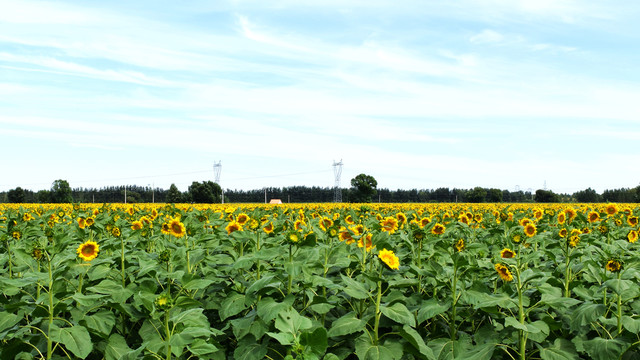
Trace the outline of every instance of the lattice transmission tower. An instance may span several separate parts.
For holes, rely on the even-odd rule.
[[[342,164],[343,166],[342,159],[337,164],[334,159],[333,165],[335,178],[334,193],[334,202],[342,203],[342,196],[340,184],[340,180],[342,171]]]
[[[219,161],[216,163],[215,161],[213,167],[214,171],[215,183],[219,184],[220,182],[221,165],[221,161]]]

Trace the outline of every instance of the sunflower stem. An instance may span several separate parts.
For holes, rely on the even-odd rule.
[[[171,332],[169,326],[169,318],[170,308],[165,311],[164,321],[166,348],[166,360],[171,360]]]
[[[565,269],[565,286],[564,297],[569,298],[571,295],[571,291],[570,293],[569,287],[571,279],[571,273],[570,260],[571,248],[569,248],[567,243],[566,263],[565,264],[566,268]]]
[[[8,255],[9,273],[9,277],[11,280],[12,276],[12,257],[10,244],[10,240],[8,238],[6,241],[6,246]]]
[[[121,271],[122,285],[124,290],[125,284],[125,278],[126,280],[125,273],[125,255],[124,237],[122,236],[120,237],[121,243]]]
[[[517,282],[518,300],[518,308],[519,320],[520,324],[525,325],[525,314],[523,304],[523,285],[521,281],[520,272],[520,261],[518,258],[516,269]],[[526,360],[526,334],[522,329],[518,330],[519,334],[519,358],[522,360]]]
[[[287,291],[287,295],[291,294],[292,290],[292,287],[293,277],[291,273],[293,266],[292,246],[293,245],[289,244],[289,257],[290,271],[288,275],[288,282]]]
[[[618,289],[619,293],[617,295],[617,315],[616,313],[617,319],[617,332],[619,336],[622,332],[622,300],[620,291],[621,285],[621,272],[618,272]]]
[[[457,308],[456,310],[457,296],[457,269],[458,271],[457,262],[457,256],[455,261],[454,259],[454,272],[452,282],[452,306],[451,311],[450,328],[450,332],[451,342],[455,342],[456,338],[456,334],[457,330],[456,326]]]
[[[51,359],[53,351],[53,343],[51,337],[51,329],[53,322],[53,312],[54,308],[53,303],[53,281],[51,261],[49,254],[45,251],[47,257],[48,265],[48,276],[49,280],[48,289],[48,301],[49,299],[48,309],[49,315],[47,333],[47,360]]]
[[[380,279],[377,283],[378,292],[377,293],[375,308],[375,315],[374,330],[373,345],[377,346],[378,344],[379,336],[378,338],[379,323],[381,316],[380,306],[382,294],[382,283]]]

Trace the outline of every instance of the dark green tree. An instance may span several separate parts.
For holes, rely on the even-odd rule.
[[[7,195],[7,199],[9,203],[24,203],[25,199],[25,194],[24,190],[20,187],[15,187],[17,188],[8,191]]]
[[[484,188],[480,187],[476,187],[469,191],[468,191],[465,198],[467,202],[476,203],[480,203],[485,201],[487,195],[487,191]]]
[[[584,189],[586,190],[579,191],[573,194],[574,198],[579,202],[584,203],[592,203],[601,201],[600,195],[594,190],[589,187],[590,188]]]
[[[171,184],[166,196],[166,202],[169,203],[178,203],[182,202],[182,195],[180,191],[178,189],[175,184]]]
[[[48,190],[41,190],[36,193],[36,201],[40,203],[49,203],[51,202],[50,195],[50,191]]]
[[[503,200],[503,191],[499,189],[493,188],[492,188],[487,191],[487,195],[486,200],[488,202],[502,202]]]
[[[188,188],[189,196],[192,202],[197,203],[214,203],[214,196],[211,187],[207,185],[209,184],[196,182],[194,181]]]
[[[544,203],[558,202],[560,201],[560,197],[552,191],[551,190],[547,190],[537,189],[535,195],[534,200],[535,202]]]
[[[351,202],[362,203],[372,202],[372,197],[377,194],[376,186],[377,188],[377,182],[374,177],[364,174],[358,174],[355,178],[351,179],[351,184],[353,191]]]
[[[50,199],[51,203],[69,203],[73,202],[72,191],[67,181],[59,179],[53,182],[50,192]]]

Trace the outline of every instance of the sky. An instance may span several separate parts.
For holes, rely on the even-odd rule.
[[[260,189],[264,187],[308,186],[333,187],[339,175],[340,187],[349,187],[351,179],[362,173],[375,177],[379,188],[400,189],[472,188],[477,186],[514,191],[544,189],[570,194],[590,187],[598,192],[640,185],[640,51],[640,2],[604,0],[469,0],[447,1],[417,0],[262,0],[170,1],[166,0],[56,1],[0,0],[0,192],[19,187],[34,190],[49,189],[56,179],[67,180],[72,188],[97,188],[130,184],[168,189],[172,183],[184,192],[193,181],[215,181],[214,164],[220,163],[220,185],[226,189]]]

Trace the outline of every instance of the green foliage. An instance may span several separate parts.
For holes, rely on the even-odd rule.
[[[377,186],[377,182],[374,177],[364,174],[359,174],[351,180],[351,185],[353,189],[353,193],[351,196],[351,202],[362,203],[367,203],[372,201],[372,197],[377,194],[376,188]]]

